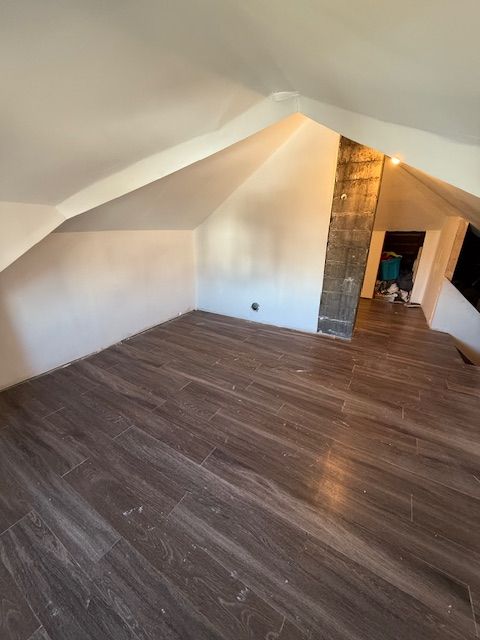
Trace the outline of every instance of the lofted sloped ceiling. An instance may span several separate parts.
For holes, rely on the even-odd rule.
[[[124,206],[124,196],[213,155],[298,111],[340,133],[390,155],[399,155],[408,165],[480,197],[480,73],[477,29],[480,19],[480,4],[475,0],[439,3],[432,0],[366,0],[358,5],[347,0],[177,0],[173,2],[114,0],[2,0],[0,27],[0,75],[2,86],[0,130],[0,201],[56,206],[44,230],[55,220],[65,220],[92,210],[105,216],[107,203],[116,199],[116,206]]]
[[[56,231],[60,232],[147,229],[194,229],[219,207],[225,200],[308,120],[299,114],[293,115],[232,146],[147,185],[64,222]]]
[[[469,220],[473,224],[480,229],[480,198],[458,188],[412,167],[407,165],[403,169],[421,185],[429,190],[448,204],[452,211],[455,211],[455,215],[461,215]]]
[[[432,230],[442,228],[446,216],[458,216],[460,211],[453,206],[425,184],[419,181],[408,166],[403,164],[395,165],[387,160],[384,167],[375,220],[375,230],[395,231]]]

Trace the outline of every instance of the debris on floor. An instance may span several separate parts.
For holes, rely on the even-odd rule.
[[[413,288],[413,284],[408,288],[401,288],[401,284],[405,283],[400,282],[401,278],[397,280],[377,280],[375,288],[375,298],[379,298],[389,302],[407,304],[410,300],[411,289]]]
[[[413,271],[408,268],[401,269],[402,260],[402,256],[392,251],[383,251],[381,258],[378,276],[375,287],[375,298],[385,300],[389,302],[405,304],[409,304],[414,282],[414,278]]]
[[[381,256],[378,277],[375,288],[375,298],[383,299],[390,302],[394,302],[406,304],[410,299],[410,293],[413,287],[412,273],[408,271],[400,271],[402,256],[392,251],[384,251]]]

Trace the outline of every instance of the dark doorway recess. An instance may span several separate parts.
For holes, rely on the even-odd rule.
[[[402,256],[400,272],[413,272],[414,263],[418,256],[420,247],[424,245],[425,231],[386,231],[383,249],[384,252],[392,251]]]
[[[421,253],[425,238],[425,231],[386,231],[382,253],[382,260],[379,266],[375,291],[375,297],[391,302],[399,302],[408,303],[412,292]],[[402,258],[397,257],[393,260],[400,260],[399,270],[382,269],[382,261],[387,260],[389,252]]]
[[[452,279],[452,283],[475,308],[480,311],[480,230],[469,224]]]

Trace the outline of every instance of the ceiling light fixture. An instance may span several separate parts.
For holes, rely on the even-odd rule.
[[[395,165],[399,165],[401,161],[400,160],[398,157],[391,157],[391,163]]]

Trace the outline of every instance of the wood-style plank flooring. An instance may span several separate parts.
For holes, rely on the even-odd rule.
[[[382,302],[361,302],[356,332],[350,343],[199,312],[187,314],[77,363],[0,393],[0,636],[2,640],[221,640],[264,639],[273,640],[455,640],[478,637],[480,605],[480,371],[463,363],[449,336],[428,330],[421,311]]]

